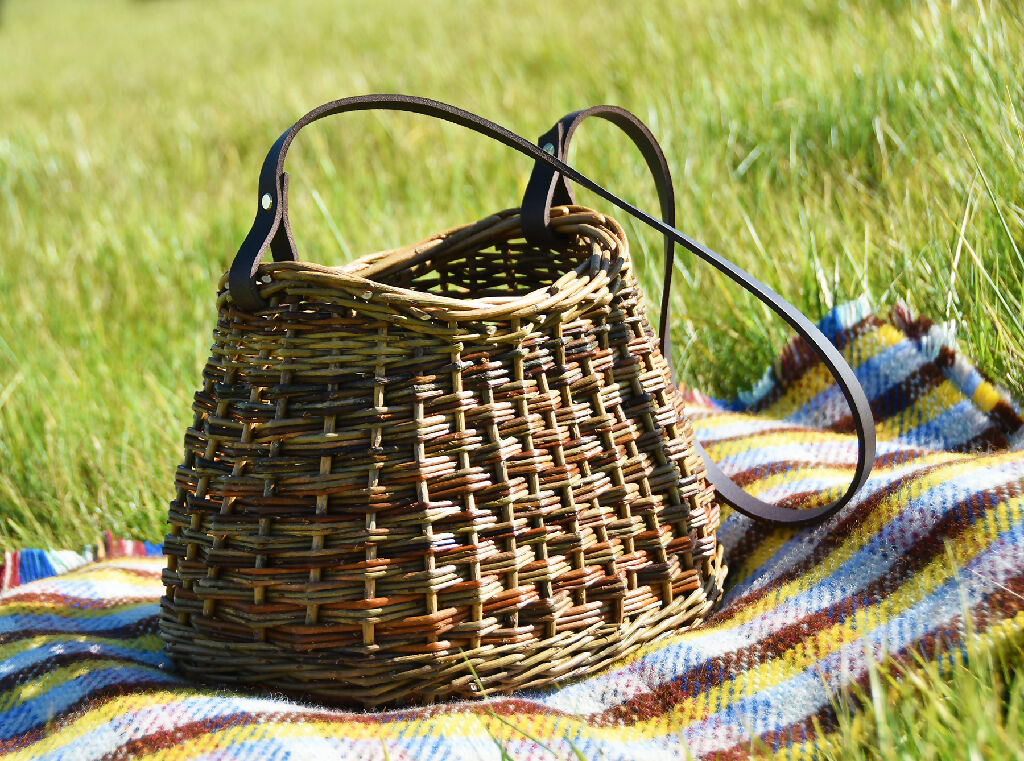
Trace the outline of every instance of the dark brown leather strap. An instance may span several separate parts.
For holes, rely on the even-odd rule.
[[[563,162],[567,162],[569,145],[577,128],[589,117],[605,119],[620,128],[640,150],[655,180],[662,218],[670,226],[675,226],[675,197],[670,168],[660,145],[646,125],[630,112],[617,106],[601,105],[570,113],[557,122],[552,128],[538,139],[538,144],[542,149]],[[571,187],[565,176],[545,163],[536,162],[521,204],[521,221],[524,234],[527,240],[537,245],[561,245],[549,227],[552,206],[575,205],[576,200]],[[673,364],[668,321],[675,243],[670,236],[665,236],[663,295],[660,311],[659,330],[660,350],[672,370]]]
[[[808,343],[832,374],[850,406],[859,443],[857,463],[853,480],[846,492],[834,502],[808,511],[783,508],[752,497],[727,477],[697,445],[705,460],[709,479],[718,491],[721,500],[752,517],[785,524],[807,524],[829,516],[848,503],[868,478],[875,456],[875,434],[873,420],[867,399],[853,372],[840,353],[806,317],[775,292],[727,260],[668,224],[624,201],[538,146],[494,123],[468,112],[440,102],[406,95],[368,95],[343,99],[326,104],[310,112],[280,136],[266,157],[260,175],[257,215],[252,228],[243,242],[230,269],[228,283],[233,300],[239,308],[255,312],[268,306],[259,293],[255,276],[260,262],[269,247],[277,260],[297,259],[287,217],[287,177],[282,170],[287,150],[298,131],[307,124],[329,115],[356,110],[379,109],[416,112],[452,122],[489,136],[548,166],[564,178],[588,189],[686,248],[752,293],[781,317]]]

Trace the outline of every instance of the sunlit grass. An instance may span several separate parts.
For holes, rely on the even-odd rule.
[[[866,685],[851,690],[837,699],[839,726],[822,745],[820,757],[826,761],[881,761],[891,759],[911,761],[938,761],[948,759],[978,760],[1020,758],[1024,752],[1024,673],[1019,666],[1024,660],[1024,638],[1008,626],[983,634],[967,633],[965,649],[934,660],[913,654],[899,664],[888,662],[880,667],[871,662]]]
[[[190,402],[209,343],[215,279],[226,268],[254,213],[257,169],[274,136],[307,109],[335,97],[370,91],[402,91],[449,100],[534,137],[567,110],[598,102],[623,104],[647,120],[665,145],[677,181],[681,227],[760,276],[813,316],[868,289],[880,305],[901,296],[925,313],[955,323],[968,353],[1018,393],[1024,385],[1021,232],[1021,119],[1024,28],[1013,5],[868,3],[836,6],[823,1],[645,3],[642,12],[626,12],[621,3],[575,2],[508,7],[483,2],[375,4],[305,2],[47,2],[10,2],[0,28],[0,300],[0,545],[79,544],[101,529],[158,540]],[[293,220],[303,257],[324,263],[413,240],[519,202],[530,162],[472,133],[412,115],[363,113],[318,123],[301,136],[292,154]],[[752,381],[786,336],[782,325],[723,278],[682,255],[671,301],[677,365],[685,381],[722,395]],[[573,163],[629,199],[656,209],[653,187],[631,145],[609,124],[586,125]],[[646,232],[634,236],[653,307],[659,307],[657,239]]]

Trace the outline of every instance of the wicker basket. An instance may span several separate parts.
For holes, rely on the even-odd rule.
[[[662,633],[699,623],[720,595],[725,568],[715,534],[719,513],[687,420],[679,414],[676,391],[644,312],[622,228],[611,219],[583,208],[562,208],[551,224],[575,243],[558,250],[538,250],[523,243],[517,211],[506,212],[399,251],[366,257],[340,270],[293,262],[263,266],[261,292],[274,306],[255,315],[237,310],[224,290],[203,390],[197,394],[165,547],[169,560],[160,629],[178,665],[194,677],[258,683],[332,700],[352,699],[372,704],[538,685],[598,667]]]
[[[221,286],[212,354],[205,368],[170,509],[160,632],[178,667],[196,679],[267,687],[332,703],[396,704],[542,685],[593,671],[662,634],[698,625],[720,597],[726,568],[716,534],[720,511],[656,334],[648,322],[623,229],[608,217],[578,205],[547,209],[556,247],[527,242],[518,208],[401,249],[368,256],[339,269],[285,260],[252,268],[261,308],[242,305],[226,274]],[[286,204],[287,183],[276,178],[272,204]],[[289,233],[285,214],[265,238]]]

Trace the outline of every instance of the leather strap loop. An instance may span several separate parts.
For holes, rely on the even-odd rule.
[[[581,185],[692,252],[764,302],[810,345],[836,380],[851,409],[859,446],[854,477],[846,492],[834,502],[807,511],[779,507],[752,497],[727,477],[697,445],[705,461],[710,482],[717,488],[721,500],[752,517],[783,524],[800,525],[823,519],[846,506],[869,477],[875,454],[875,433],[872,415],[864,392],[845,359],[809,319],[771,289],[723,257],[678,231],[673,225],[656,218],[620,198],[538,146],[500,126],[464,110],[439,102],[406,95],[365,95],[331,102],[311,111],[280,136],[267,155],[260,174],[257,216],[230,269],[228,283],[233,300],[240,309],[256,311],[268,306],[259,293],[255,278],[259,264],[269,247],[277,260],[296,259],[287,216],[287,179],[283,171],[284,159],[291,142],[302,127],[323,117],[348,111],[374,109],[409,111],[436,117],[468,128],[493,138],[551,168],[566,180]]]
[[[589,117],[597,117],[608,121],[620,128],[640,150],[654,178],[658,193],[662,219],[670,226],[675,226],[675,203],[674,188],[668,163],[660,145],[646,125],[630,112],[617,106],[601,105],[570,113],[557,122],[552,128],[538,139],[538,146],[564,163],[567,161],[569,144],[577,128]],[[565,176],[546,163],[536,162],[521,203],[521,223],[526,240],[538,246],[560,244],[550,229],[550,214],[553,206],[574,205],[576,201],[573,191]],[[659,323],[659,347],[674,375],[668,319],[675,243],[671,237],[665,236],[663,292]]]

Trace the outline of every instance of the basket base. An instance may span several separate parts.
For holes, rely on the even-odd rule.
[[[624,624],[598,623],[588,628],[529,642],[482,646],[466,651],[376,656],[371,652],[342,651],[294,652],[272,643],[221,641],[205,636],[188,624],[181,624],[166,606],[161,609],[160,628],[168,650],[178,669],[191,680],[239,688],[258,688],[325,705],[373,708],[432,703],[443,699],[475,699],[509,691],[538,688],[596,672],[662,635],[690,630],[701,624],[720,599],[727,570],[720,545],[704,587],[667,605],[646,610]],[[695,595],[704,598],[694,606]]]

